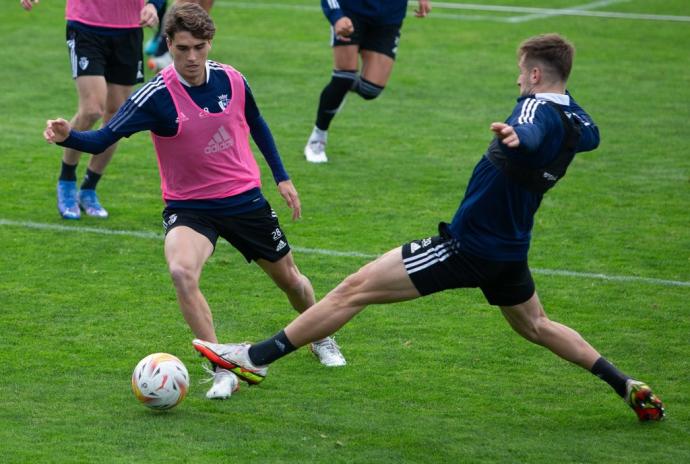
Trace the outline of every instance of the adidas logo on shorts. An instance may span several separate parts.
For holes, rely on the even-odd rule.
[[[276,248],[276,252],[277,252],[283,249],[287,244],[284,240],[280,240]]]

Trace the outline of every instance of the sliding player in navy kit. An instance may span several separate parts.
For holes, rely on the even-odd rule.
[[[267,365],[311,341],[335,332],[368,305],[406,301],[448,289],[479,287],[491,305],[499,306],[504,316],[513,329],[526,339],[547,348],[560,357],[589,371],[609,384],[628,404],[642,421],[663,419],[664,411],[662,403],[649,386],[622,373],[602,356],[574,330],[548,318],[537,295],[527,261],[534,216],[546,191],[565,175],[566,169],[576,153],[594,150],[599,145],[599,132],[589,116],[566,91],[566,83],[571,70],[574,47],[555,33],[526,39],[519,48],[519,77],[520,97],[511,115],[504,123],[496,122],[490,125],[496,137],[473,171],[464,197],[451,223],[440,223],[438,236],[411,242],[390,251],[346,279],[336,288],[273,337],[256,344],[217,344],[195,339],[193,345],[203,355],[251,383],[260,383],[267,374]]]

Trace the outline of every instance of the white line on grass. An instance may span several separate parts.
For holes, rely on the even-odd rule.
[[[105,235],[111,235],[162,240],[164,234],[147,231],[117,230],[94,227],[76,226],[71,226],[58,224],[40,223],[29,221],[18,221],[6,219],[0,219],[0,226],[20,227],[34,229],[78,233],[91,233]],[[550,276],[563,276],[619,282],[635,282],[653,285],[669,286],[690,287],[690,282],[645,277],[612,275],[597,273],[581,272],[565,270],[532,268],[532,273]],[[296,251],[302,253],[341,257],[352,257],[374,259],[380,255],[353,251],[341,251],[325,249],[291,246]]]
[[[482,11],[506,13],[523,13],[545,17],[552,16],[576,16],[617,19],[652,21],[663,21],[690,22],[690,16],[668,15],[597,11],[586,11],[586,6],[560,9],[550,8],[508,6],[496,5],[488,5],[469,3],[454,3],[432,2],[433,10],[429,17],[439,19],[464,20],[480,20],[506,22],[520,22],[520,18],[530,18],[526,16],[520,17],[507,17],[483,15],[463,15],[439,12],[439,10],[455,10]],[[310,5],[252,2],[221,1],[214,4],[221,7],[251,9],[264,9],[320,12],[321,10],[318,6]],[[612,3],[616,0],[603,1],[599,3]]]
[[[556,13],[537,13],[511,17],[506,19],[507,22],[512,23],[519,23],[551,17],[560,16],[560,12]],[[630,0],[601,0],[583,5],[567,8],[569,9],[581,11],[586,10],[609,6],[609,5],[619,3],[624,3]]]

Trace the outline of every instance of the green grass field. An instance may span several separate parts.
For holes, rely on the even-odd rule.
[[[111,218],[65,222],[57,215],[54,193],[61,151],[41,140],[46,118],[73,116],[77,104],[64,43],[63,2],[44,0],[29,14],[12,1],[3,7],[1,37],[0,148],[0,461],[6,463],[71,462],[442,463],[483,462],[690,463],[690,191],[687,134],[690,127],[690,6],[686,0],[611,1],[589,11],[626,13],[621,18],[436,8],[427,20],[406,19],[395,71],[382,97],[374,103],[351,97],[331,128],[328,165],[306,164],[301,151],[312,126],[317,100],[331,66],[327,25],[315,0],[238,2],[218,0],[212,13],[219,29],[210,58],[232,64],[246,75],[302,198],[304,219],[292,223],[262,160],[265,193],[282,219],[300,269],[312,279],[318,298],[374,256],[407,241],[435,234],[437,221],[452,218],[473,167],[490,139],[489,123],[508,117],[517,95],[515,49],[520,40],[537,33],[560,32],[579,48],[569,90],[598,122],[603,140],[598,151],[578,156],[563,183],[547,195],[537,217],[530,259],[540,296],[550,317],[575,328],[621,369],[650,383],[667,404],[667,421],[643,425],[605,383],[517,336],[477,290],[454,291],[398,305],[369,308],[341,330],[337,338],[350,364],[343,369],[323,369],[305,349],[275,364],[261,387],[243,388],[225,403],[205,400],[201,361],[190,346],[192,335],[181,317],[163,257],[159,182],[153,149],[147,133],[123,141],[98,190]],[[276,332],[294,317],[285,299],[256,266],[247,266],[238,251],[220,244],[203,273],[202,288],[214,312],[219,338],[227,341],[260,340]],[[193,382],[187,400],[169,413],[155,413],[139,405],[129,390],[130,373],[142,356],[161,350],[175,354],[187,364]],[[584,4],[573,0],[481,0],[484,5],[571,8]],[[660,21],[646,15],[670,15],[686,19]]]

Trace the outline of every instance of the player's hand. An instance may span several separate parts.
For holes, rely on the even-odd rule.
[[[140,14],[140,27],[154,27],[158,25],[159,21],[157,10],[153,4],[147,3],[141,11]]]
[[[511,148],[515,148],[520,145],[520,141],[518,136],[513,127],[507,124],[499,122],[495,122],[491,124],[490,128],[496,135],[500,139],[502,143]]]
[[[285,200],[288,206],[292,211],[292,219],[296,220],[301,218],[301,205],[298,194],[291,180],[287,180],[279,183],[278,188],[280,194]]]
[[[33,3],[39,3],[39,0],[20,0],[20,3],[23,8],[28,11],[32,10],[33,6]]]
[[[337,39],[343,42],[350,42],[351,40],[349,36],[354,32],[354,27],[352,22],[350,18],[346,17],[342,17],[335,22],[334,27],[335,34]]]
[[[431,4],[429,0],[419,0],[418,3],[418,9],[415,10],[415,16],[419,18],[422,18],[427,16],[431,10]]]
[[[53,120],[48,120],[46,123],[46,128],[43,133],[45,140],[49,143],[58,143],[62,142],[68,138],[71,130],[71,125],[67,120],[60,118]]]

